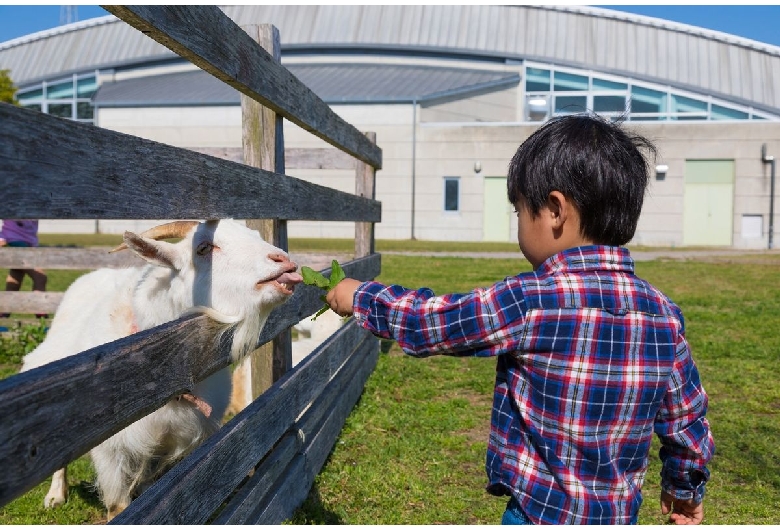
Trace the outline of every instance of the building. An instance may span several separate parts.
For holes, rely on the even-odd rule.
[[[377,238],[473,241],[515,241],[516,227],[504,186],[508,162],[519,144],[550,116],[588,110],[612,117],[627,114],[628,124],[655,141],[659,156],[633,244],[672,246],[732,246],[738,248],[767,248],[775,222],[770,165],[761,156],[780,156],[780,48],[710,30],[602,9],[567,6],[223,6],[223,11],[239,25],[271,23],[280,29],[283,63],[346,120],[365,131],[376,131],[384,162],[377,176],[376,198],[383,203],[383,221],[376,229]],[[0,68],[9,68],[23,106],[173,145],[241,159],[240,95],[117,18],[109,15],[0,43]],[[350,223],[290,222],[290,237],[353,237]],[[120,233],[130,221],[43,221],[41,231],[99,230]],[[290,171],[290,175],[352,192],[353,174],[339,170]],[[322,147],[323,142],[287,122],[284,133],[287,147]]]

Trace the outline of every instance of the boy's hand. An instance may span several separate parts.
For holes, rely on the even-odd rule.
[[[327,292],[326,301],[330,306],[332,310],[341,316],[349,316],[353,314],[353,300],[355,291],[362,282],[351,278],[345,278],[334,287]]]
[[[664,515],[671,512],[670,521],[678,525],[689,525],[700,524],[703,519],[703,502],[695,506],[691,500],[683,500],[677,499],[670,494],[662,491],[661,496],[661,510]]]

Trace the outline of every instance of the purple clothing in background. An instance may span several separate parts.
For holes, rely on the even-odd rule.
[[[38,220],[27,220],[5,219],[2,222],[2,229],[0,229],[0,238],[5,239],[8,243],[15,242],[24,242],[29,244],[34,247],[38,245],[38,239],[37,235],[38,229]]]

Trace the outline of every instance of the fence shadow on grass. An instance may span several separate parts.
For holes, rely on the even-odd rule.
[[[294,524],[316,524],[339,525],[345,524],[342,518],[334,512],[326,508],[322,501],[317,485],[315,484],[311,489],[308,496],[302,505],[295,512],[291,520]]]

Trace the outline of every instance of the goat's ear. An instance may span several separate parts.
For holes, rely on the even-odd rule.
[[[157,241],[142,237],[132,232],[124,231],[123,239],[128,248],[146,261],[155,265],[172,269],[177,270],[181,268],[179,252],[176,246],[170,243],[163,241]]]

